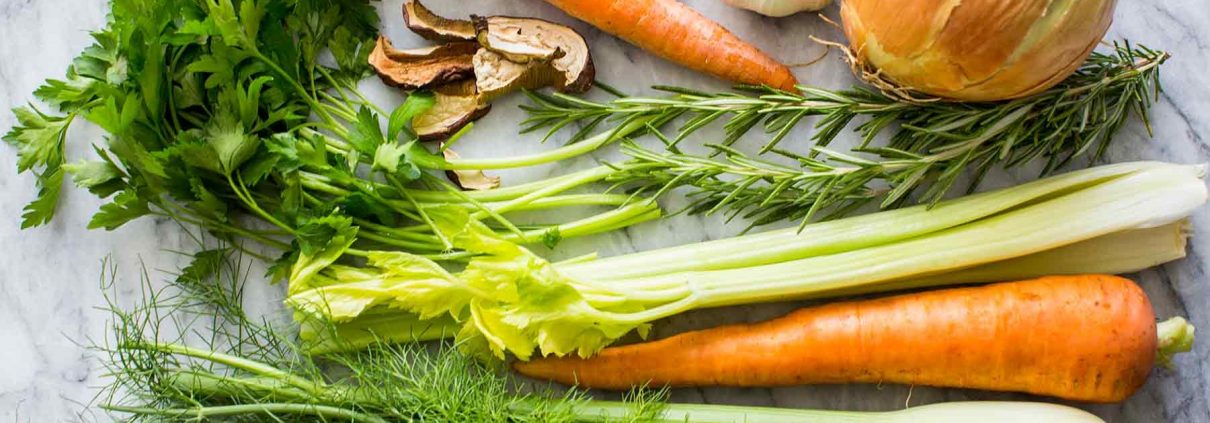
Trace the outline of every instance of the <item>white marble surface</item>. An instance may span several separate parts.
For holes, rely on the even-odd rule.
[[[30,177],[15,175],[14,156],[8,149],[0,157],[0,186],[5,200],[0,202],[0,349],[0,421],[47,422],[90,419],[78,413],[102,381],[98,365],[81,343],[104,336],[106,314],[94,308],[103,302],[97,283],[102,257],[111,254],[125,276],[118,287],[121,296],[137,296],[139,266],[153,270],[174,268],[180,258],[169,251],[190,246],[172,222],[141,220],[114,232],[86,231],[86,222],[100,202],[85,192],[65,190],[58,219],[45,228],[19,231],[20,208],[35,195]],[[1106,158],[1111,161],[1154,159],[1185,163],[1210,162],[1210,99],[1210,33],[1202,26],[1210,20],[1210,12],[1200,0],[1181,0],[1165,2],[1124,1],[1120,4],[1110,38],[1126,38],[1174,53],[1161,78],[1167,90],[1152,112],[1156,136],[1149,140],[1139,124],[1127,126]],[[103,1],[55,0],[0,0],[0,103],[12,107],[31,100],[30,92],[44,77],[59,77],[75,53],[89,44],[88,31],[102,26],[106,7]],[[602,80],[636,93],[655,83],[721,89],[727,85],[680,69],[562,15],[539,0],[429,0],[433,8],[448,15],[489,14],[535,15],[573,24],[589,38]],[[757,405],[863,410],[885,410],[947,400],[1019,398],[1013,395],[895,386],[854,385],[765,389],[700,389],[675,391],[674,400]],[[1210,335],[1197,340],[1194,352],[1177,358],[1175,370],[1155,369],[1145,388],[1126,403],[1114,405],[1080,405],[1113,422],[1210,422],[1210,366]],[[1210,328],[1210,285],[1205,270],[1210,251],[1210,207],[1194,216],[1195,234],[1188,259],[1137,275],[1161,316],[1184,315],[1204,329]],[[726,8],[717,0],[691,0],[687,2],[787,63],[809,62],[823,51],[806,38],[811,34],[837,39],[840,35],[810,14],[774,20]],[[717,238],[735,233],[740,227],[723,225],[717,219],[682,216],[587,240],[568,241],[551,255],[568,256],[596,250],[606,255]],[[515,136],[519,98],[502,102],[462,146],[464,156],[530,152],[548,148],[529,136]],[[792,303],[690,313],[657,325],[656,336],[728,322],[764,320],[792,309]],[[811,67],[796,69],[801,81],[838,89],[852,81],[834,55]],[[506,183],[520,182],[617,157],[615,152],[560,165],[505,173]],[[420,40],[405,31],[398,13],[399,0],[380,3],[386,32],[401,46],[419,45]],[[103,142],[99,130],[81,127],[70,134],[72,157],[77,157],[88,143]],[[1006,185],[1033,177],[1032,169],[992,176],[990,186]],[[252,300],[267,308],[275,305],[277,295],[263,286]],[[385,90],[372,89],[383,102],[398,102],[398,96]],[[14,121],[9,113],[0,113],[0,128],[7,129]],[[805,130],[796,138],[802,147]]]

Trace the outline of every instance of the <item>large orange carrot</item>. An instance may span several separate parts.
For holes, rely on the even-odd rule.
[[[797,82],[789,68],[773,59],[755,47],[745,42],[720,25],[676,0],[545,0],[563,11],[659,56],[690,68],[738,83],[758,85],[762,84],[784,89],[792,89]]]
[[[736,325],[682,334],[654,342],[609,348],[591,359],[551,358],[517,363],[513,366],[523,374],[591,388],[624,389],[649,383],[655,386],[774,386],[816,383],[894,383],[1024,392],[1090,402],[1115,402],[1125,399],[1143,384],[1156,359],[1157,331],[1151,306],[1143,291],[1131,281],[1109,275],[1052,277],[980,287],[943,290],[866,301],[839,303],[803,309],[778,319],[751,325]]]

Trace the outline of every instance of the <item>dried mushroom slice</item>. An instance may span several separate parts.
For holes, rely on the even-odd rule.
[[[480,45],[507,58],[508,60],[520,63],[528,63],[532,61],[549,61],[565,55],[564,51],[555,46],[551,46],[544,43],[531,40],[520,41],[519,29],[518,34],[504,33],[504,31],[517,28],[505,28],[498,23],[493,25],[492,20],[509,19],[515,18],[487,17],[472,15],[472,21],[477,32],[477,39]],[[535,33],[535,38],[544,35]]]
[[[481,48],[478,43],[461,41],[445,43],[440,45],[403,50],[391,48],[391,44],[387,40],[385,55],[390,59],[401,62],[407,62],[420,61],[437,58],[461,56],[472,56]]]
[[[468,79],[474,76],[474,49],[464,45],[451,45],[415,50],[396,50],[386,38],[380,36],[376,46],[369,56],[369,62],[385,84],[408,90],[420,89]]]
[[[476,86],[479,94],[484,102],[521,89],[537,89],[551,85],[561,78],[560,72],[554,68],[550,61],[532,61],[528,63],[519,63],[509,60],[504,56],[486,49],[482,49],[473,57],[476,79]]]
[[[562,92],[583,92],[591,88],[596,73],[588,46],[583,37],[570,27],[539,19],[495,16],[493,17],[474,17],[477,38],[483,47],[499,54],[514,62],[526,63],[534,61],[550,61],[551,65],[562,75],[553,84]]]
[[[415,33],[429,40],[442,41],[474,41],[476,37],[476,32],[472,22],[465,20],[447,19],[436,14],[416,0],[406,0],[403,5],[403,14],[407,27]]]
[[[435,104],[429,111],[416,117],[413,121],[413,128],[421,140],[428,141],[445,139],[451,136],[466,125],[486,115],[490,111],[491,105],[483,102],[475,87],[475,81],[469,80],[462,82],[439,87],[433,90],[435,97]]]
[[[480,170],[457,170],[446,172],[448,178],[458,186],[464,190],[487,190],[497,188],[501,186],[501,178],[497,176],[489,176],[484,172]],[[460,155],[449,149],[445,149],[442,153],[447,160],[457,159]]]

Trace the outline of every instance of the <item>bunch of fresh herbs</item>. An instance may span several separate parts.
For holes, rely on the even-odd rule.
[[[94,34],[95,43],[72,63],[65,78],[48,81],[34,93],[57,112],[50,113],[32,105],[15,109],[19,124],[4,138],[18,150],[20,170],[37,174],[40,196],[25,209],[23,227],[37,226],[52,220],[64,177],[110,201],[91,219],[90,228],[113,229],[142,216],[164,216],[202,227],[226,239],[249,239],[284,252],[279,271],[301,256],[335,242],[359,245],[347,253],[363,256],[365,249],[400,249],[443,260],[466,258],[433,228],[426,209],[437,204],[465,207],[517,242],[554,244],[563,238],[611,230],[660,216],[657,206],[618,195],[562,195],[566,191],[603,179],[609,172],[598,169],[511,188],[464,192],[440,175],[443,170],[495,169],[543,164],[586,152],[582,147],[517,158],[449,159],[426,149],[409,129],[412,118],[433,106],[433,95],[413,92],[403,104],[389,112],[369,102],[356,87],[371,72],[366,60],[377,33],[377,15],[368,0],[114,0],[107,28]],[[511,223],[502,212],[578,206],[608,206],[614,210],[583,220],[522,226]],[[67,132],[81,118],[102,127],[108,135],[94,145],[97,159],[67,163]]]

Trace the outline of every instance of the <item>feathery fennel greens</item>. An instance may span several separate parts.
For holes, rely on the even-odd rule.
[[[110,383],[96,399],[98,407],[125,421],[188,421],[234,419],[241,421],[354,421],[377,422],[430,421],[539,422],[579,421],[577,407],[589,406],[582,394],[573,391],[554,397],[515,393],[505,378],[448,346],[388,345],[377,343],[364,352],[329,355],[323,364],[308,359],[286,323],[284,332],[269,321],[249,316],[243,309],[242,287],[247,273],[243,260],[230,257],[225,249],[199,253],[192,264],[161,288],[154,288],[143,272],[143,299],[134,306],[123,307],[110,300],[112,342],[96,347],[104,356]],[[643,395],[636,409],[659,410],[658,396]],[[621,412],[616,421],[627,421],[627,412]],[[113,283],[114,272],[107,273],[107,283]]]
[[[727,210],[762,224],[791,219],[841,216],[872,200],[880,199],[883,209],[902,205],[916,192],[921,203],[937,204],[967,171],[975,175],[967,191],[975,190],[983,176],[994,167],[1013,167],[1036,160],[1045,161],[1044,175],[1082,156],[1095,163],[1111,143],[1113,134],[1134,114],[1149,128],[1147,110],[1159,93],[1159,66],[1170,57],[1168,53],[1128,43],[1115,44],[1111,53],[1094,53],[1080,70],[1055,88],[1031,97],[996,103],[969,103],[942,101],[909,102],[862,87],[840,91],[800,86],[798,93],[762,87],[740,87],[737,92],[706,93],[678,87],[656,87],[672,94],[666,97],[623,97],[604,103],[561,94],[529,93],[533,103],[522,107],[531,114],[523,131],[547,130],[547,136],[574,124],[583,126],[571,139],[574,143],[607,121],[627,124],[644,118],[663,123],[686,117],[685,123],[665,134],[658,123],[646,129],[666,142],[667,154],[630,145],[626,150],[632,160],[618,166],[621,171],[610,178],[619,184],[654,193],[688,185],[694,201],[687,211],[702,213]],[[771,136],[759,153],[778,153],[798,165],[781,165],[747,156],[731,146],[759,127]],[[704,138],[703,128],[721,120],[725,133],[711,146],[719,153],[706,158],[683,152],[677,146],[690,137]],[[797,154],[778,146],[800,122],[811,116],[819,116],[808,154]],[[850,124],[865,117],[856,127],[862,141],[851,153],[827,148]],[[889,143],[877,146],[877,136],[890,132]]]

